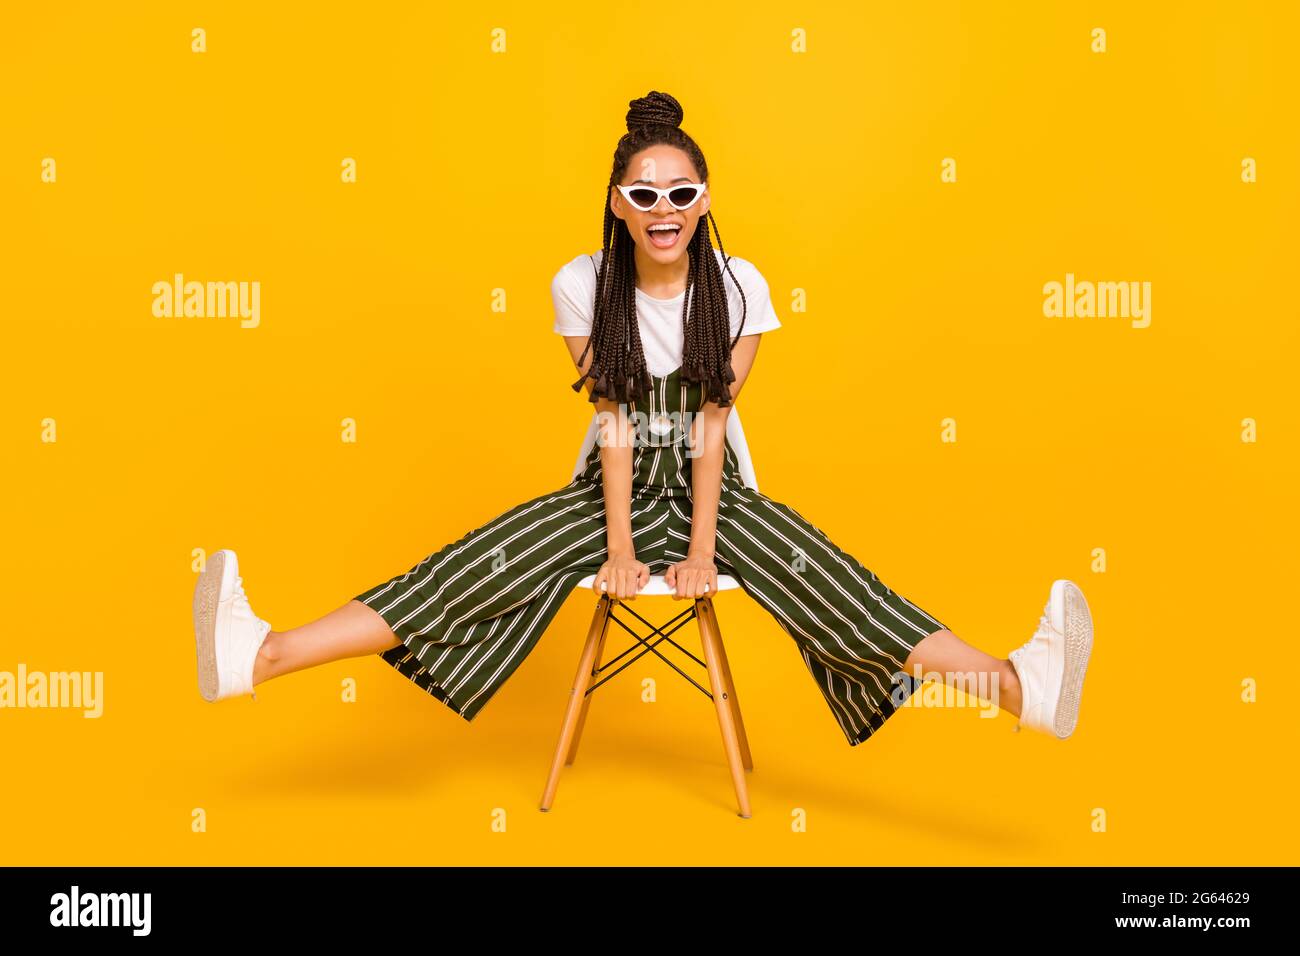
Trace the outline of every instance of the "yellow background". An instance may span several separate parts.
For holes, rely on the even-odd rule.
[[[28,5],[0,34],[4,477],[0,670],[103,670],[106,713],[2,709],[1,863],[867,863],[1294,863],[1296,363],[1297,17],[1291,5],[951,4],[562,5],[196,3]],[[564,773],[553,813],[536,811],[592,602],[575,591],[531,655],[471,726],[374,657],[339,662],[263,684],[258,697],[206,704],[197,693],[191,619],[192,549],[236,548],[253,608],[280,630],[314,619],[515,504],[566,483],[589,412],[552,321],[549,280],[564,261],[599,247],[605,181],[628,101],[655,88],[675,94],[712,167],[713,208],[726,248],[763,271],[784,327],[766,337],[741,405],[763,492],[799,509],[893,588],[999,657],[1030,638],[1054,577],[1082,584],[1097,627],[1078,731],[1064,743],[963,708],[905,710],[862,746],[850,749],[787,634],[740,591],[717,601],[754,751],[753,820],[738,819],[711,704],[650,656],[597,694],[577,764]],[[1041,286],[1070,272],[1080,279],[1152,282],[1152,323],[1043,317]],[[262,283],[262,323],[153,317],[151,285],[173,276]],[[667,617],[682,606],[661,597],[634,606]],[[658,678],[659,703],[639,702],[641,678]],[[342,158],[358,160],[358,183],[340,183]],[[957,159],[958,182],[939,182],[942,158]],[[57,183],[40,182],[42,158],[57,159]],[[191,28],[207,30],[207,53],[191,53]],[[1240,181],[1245,156],[1258,160],[1258,183]],[[1090,51],[1092,28],[1107,30],[1108,52]],[[58,443],[39,441],[45,417],[57,420]],[[358,443],[339,440],[345,417],[357,419]],[[346,677],[359,682],[356,704],[339,701]],[[507,289],[508,311],[490,311],[492,289]],[[793,29],[807,30],[807,53],[790,52]],[[1258,443],[1240,440],[1246,417],[1258,421]],[[207,811],[207,833],[190,832],[195,807]],[[957,421],[957,443],[939,441],[946,417]],[[507,30],[504,55],[489,50],[495,27]],[[1241,702],[1245,679],[1258,682],[1258,703]]]

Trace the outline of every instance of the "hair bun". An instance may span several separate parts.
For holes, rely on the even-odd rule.
[[[668,93],[652,91],[645,96],[630,101],[626,119],[628,130],[657,125],[680,127],[684,114],[680,103]]]

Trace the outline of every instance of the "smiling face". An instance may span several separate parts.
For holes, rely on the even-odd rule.
[[[617,188],[610,190],[610,201],[613,214],[624,221],[641,255],[664,265],[675,263],[684,256],[699,220],[709,209],[710,198],[707,189],[689,209],[678,210],[665,197],[661,197],[652,209],[644,211],[631,204]],[[655,145],[634,154],[620,182],[623,186],[650,185],[669,190],[675,185],[701,182],[697,170],[685,152],[670,145]]]

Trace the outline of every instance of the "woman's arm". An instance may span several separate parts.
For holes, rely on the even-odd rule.
[[[631,530],[632,450],[632,422],[630,416],[621,413],[619,404],[600,396],[593,405],[600,416],[600,455],[607,530],[607,560],[595,577],[592,588],[599,594],[603,583],[606,587],[605,593],[620,600],[632,600],[649,579],[649,567],[636,559]],[[590,367],[592,356],[590,349],[580,366],[578,360],[587,343],[587,336],[564,336],[576,369],[583,373]],[[584,382],[589,395],[594,383],[589,379]]]
[[[717,571],[714,562],[717,511],[720,495],[727,421],[732,406],[722,407],[709,401],[691,422],[691,438],[696,454],[692,459],[692,489],[693,507],[690,539],[686,560],[670,566],[665,575],[665,583],[674,589],[674,599],[699,597],[717,593]],[[731,357],[735,379],[729,387],[733,405],[747,377],[756,355],[761,334],[741,336],[734,348]]]

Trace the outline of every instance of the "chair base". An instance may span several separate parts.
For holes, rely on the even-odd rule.
[[[741,817],[748,819],[752,816],[745,773],[753,770],[753,762],[733,681],[711,597],[696,598],[690,607],[657,628],[625,604],[602,594],[598,600],[566,707],[559,738],[540,807],[544,813],[552,808],[562,768],[574,762],[594,690],[647,653],[654,653],[684,678],[713,700]],[[666,641],[706,669],[709,685],[707,690],[661,653],[657,645]],[[600,661],[611,621],[634,636],[639,641],[603,665]],[[704,662],[674,641],[670,635],[692,619],[697,620],[704,656]],[[651,643],[614,614],[615,607],[621,607],[649,628],[659,638]],[[602,679],[601,672],[617,663],[640,645],[644,648]],[[719,575],[719,591],[740,587],[731,577]],[[594,574],[585,583],[590,588]],[[653,593],[647,589],[640,590],[639,594]]]

